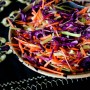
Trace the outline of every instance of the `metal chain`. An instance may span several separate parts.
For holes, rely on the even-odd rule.
[[[65,79],[53,78],[41,75],[41,76],[34,77],[26,79],[25,79],[18,81],[13,81],[1,84],[0,85],[0,90],[29,90],[27,89],[32,90],[40,90],[45,89],[51,87],[49,88],[58,87],[63,87],[61,86],[66,85],[71,84],[69,85],[76,83],[80,83],[81,81],[81,83],[86,81],[86,80],[90,78],[86,78],[74,79]]]

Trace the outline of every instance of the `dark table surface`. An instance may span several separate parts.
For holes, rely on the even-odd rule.
[[[31,89],[36,90],[37,87],[38,90],[45,89],[53,89],[51,88],[58,89],[62,89],[66,88],[72,90],[72,89],[77,90],[81,89],[81,88],[85,89],[90,88],[90,78],[88,77],[89,78],[73,79],[68,79],[70,80],[64,79],[59,79],[53,78],[38,74],[33,71],[29,69],[20,62],[19,61],[17,57],[17,56],[12,53],[13,54],[7,55],[7,57],[4,61],[0,63],[0,90],[24,90],[24,88],[26,88],[25,90]],[[23,8],[27,5],[25,4],[23,4],[19,2],[16,1],[18,0],[12,0],[11,4],[4,8],[5,9],[1,12],[0,13],[0,22],[2,21],[2,19],[9,15],[11,11],[16,10],[18,10],[20,7],[21,9]],[[5,37],[7,40],[8,42],[8,28],[7,28],[2,24],[0,23],[0,33],[0,37]],[[1,0],[3,1],[5,0]]]

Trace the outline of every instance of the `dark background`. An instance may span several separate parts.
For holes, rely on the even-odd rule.
[[[53,78],[45,76],[44,75],[44,79],[41,74],[36,73],[29,69],[20,62],[19,61],[16,55],[12,54],[8,55],[6,59],[2,62],[0,64],[0,90],[3,90],[1,89],[5,88],[5,90],[11,90],[13,87],[14,89],[15,90],[16,87],[27,87],[28,84],[31,87],[32,85],[36,85],[37,83],[36,84],[37,80],[40,84],[43,82],[45,82],[47,85],[47,89],[44,83],[43,85],[42,83],[42,87],[44,87],[41,89],[46,89],[46,90],[51,89],[66,89],[64,88],[72,90],[74,89],[75,90],[79,90],[83,88],[84,89],[88,89],[86,88],[90,89],[90,78],[77,79],[69,80],[71,79],[67,80],[61,79],[61,81],[57,81],[58,79]],[[23,9],[26,5],[16,1],[17,0],[13,0],[11,4],[7,7],[6,6],[2,12],[0,12],[0,22],[1,22],[3,18],[7,17],[11,12],[11,11],[16,10],[20,9],[19,8]],[[8,28],[7,28],[0,23],[0,37],[5,37],[7,40],[8,42]],[[51,84],[49,83],[47,83],[47,81],[51,82]],[[40,88],[38,85],[38,90],[40,90]],[[34,87],[31,89],[35,90],[35,87]],[[15,82],[13,85],[13,82],[12,84],[11,81]],[[23,85],[21,82],[19,81],[23,81]],[[11,83],[11,85],[10,84],[6,84],[8,83],[6,82]],[[20,89],[18,90],[22,90],[24,89]],[[35,77],[35,79],[32,78]],[[30,80],[27,79],[30,78]],[[18,81],[16,83],[15,80],[16,81]],[[55,80],[56,82],[56,83],[54,82]],[[56,84],[57,82],[58,86]],[[6,86],[4,85],[5,83],[6,85]],[[37,78],[40,77],[42,78]],[[63,85],[62,83],[63,81]],[[52,83],[52,87],[51,85]],[[20,82],[18,83],[17,83],[18,82]]]

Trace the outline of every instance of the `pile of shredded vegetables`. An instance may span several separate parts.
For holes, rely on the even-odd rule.
[[[58,0],[54,0],[48,1],[42,0],[42,1],[35,5],[27,12],[26,13],[24,12],[20,9],[20,18],[18,19],[13,21],[8,18],[7,19],[10,25],[12,30],[14,30],[15,33],[13,34],[12,39],[16,42],[12,43],[8,42],[7,45],[13,46],[16,50],[27,63],[27,61],[31,64],[35,66],[40,69],[53,73],[62,75],[67,74],[74,74],[81,73],[85,71],[90,70],[90,26],[90,15],[88,12],[88,7],[84,7],[81,11],[77,8],[72,8],[66,5],[67,6],[58,4]]]

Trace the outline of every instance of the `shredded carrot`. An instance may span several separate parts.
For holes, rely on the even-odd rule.
[[[55,0],[56,5],[58,2],[59,4],[59,0]]]
[[[46,27],[56,25],[60,23],[58,22],[53,22],[55,23],[48,24],[48,26]]]
[[[17,48],[19,47],[14,47],[14,50],[18,52],[19,51],[20,53],[21,50]]]
[[[41,10],[42,9],[39,9],[38,14],[38,18],[40,25],[43,20],[43,16]]]
[[[19,43],[19,47],[23,55],[24,51],[23,48],[20,42]]]
[[[59,37],[59,35],[57,31],[57,29],[55,32],[58,37]]]
[[[38,12],[34,14],[34,10],[33,13],[33,19],[31,20],[36,21],[38,16]]]
[[[81,45],[90,44],[90,39],[86,39],[85,38],[81,39],[84,41],[81,43]]]
[[[25,23],[29,26],[35,26],[30,22]]]
[[[87,25],[90,25],[90,20],[88,20],[84,23]]]
[[[50,72],[55,74],[64,75],[64,73],[59,72],[46,68],[42,66],[39,67],[39,68],[46,71]]]
[[[15,37],[16,41],[17,40],[22,44],[29,48],[33,47],[34,48],[41,48],[39,46],[32,44],[26,42],[19,39]]]
[[[40,40],[46,40],[46,39],[51,37],[52,35],[51,34],[40,38]]]
[[[53,30],[56,31],[57,31],[57,29],[54,25],[53,27]]]
[[[30,48],[30,52],[39,51],[41,49],[39,48],[35,48],[37,47],[33,48]]]
[[[38,13],[33,9],[32,10],[32,14],[35,15]]]
[[[85,7],[76,14],[85,14],[88,9],[88,7]]]
[[[51,52],[52,50],[53,49],[48,49],[46,48],[47,53],[48,52]]]
[[[64,53],[68,52],[62,47],[60,47],[61,51],[63,51]]]
[[[17,24],[25,25],[26,23],[27,22],[21,21],[16,21]]]
[[[54,26],[52,26],[53,29],[58,37],[59,37],[59,35],[57,31],[58,29]]]
[[[89,40],[88,42],[81,43],[83,44],[81,45],[90,44]]]
[[[76,50],[76,51],[80,49],[75,48],[71,48],[71,50]]]
[[[31,16],[29,16],[28,15],[27,20],[30,20],[31,18]]]
[[[55,22],[53,23],[49,24],[45,27],[47,27],[59,24],[59,22]]]
[[[44,67],[47,67],[50,63],[51,61],[52,60],[48,61],[44,64]]]
[[[55,12],[54,16],[59,17],[60,17],[60,14],[56,13]]]
[[[26,48],[28,47],[23,47],[24,52],[25,51],[29,51],[31,49]]]
[[[42,16],[41,7],[37,12],[37,14],[36,12],[32,19],[32,22],[34,22],[34,26],[38,26],[42,23],[43,19],[43,14]]]
[[[80,61],[80,59],[75,59],[74,62],[76,63]]]
[[[15,27],[9,18],[8,17],[6,18],[12,28],[14,28]]]
[[[44,6],[48,6],[52,4],[54,1],[55,0],[53,0],[49,2],[44,5]]]
[[[84,56],[85,58],[86,56],[85,50],[81,47],[80,48],[81,52]]]
[[[62,52],[66,62],[71,71],[73,72],[72,68],[69,63],[66,56],[65,52],[67,52],[62,48],[60,48]]]
[[[57,64],[61,64],[61,61],[57,59],[57,57],[53,55],[53,59],[51,61],[52,63]]]
[[[44,6],[45,0],[42,0],[42,8],[44,8]]]
[[[6,42],[5,45],[14,46],[14,47],[17,46],[18,48],[19,45],[18,44],[14,44],[9,42]]]
[[[81,59],[77,60],[76,59],[76,64],[78,64],[83,60]]]

